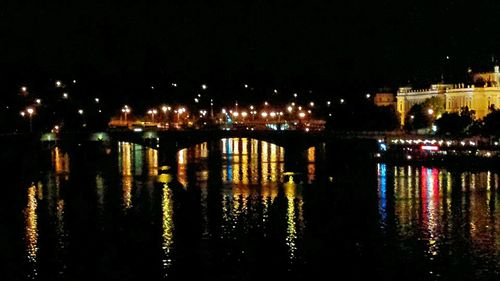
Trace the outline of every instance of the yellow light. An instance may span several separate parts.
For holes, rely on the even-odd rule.
[[[28,108],[25,110],[29,113],[28,114],[32,115],[34,113],[34,109],[32,108]]]
[[[288,106],[287,109],[287,110],[290,114],[293,110],[292,106]]]
[[[247,111],[246,113],[245,111],[241,113],[242,117],[246,117],[247,115]]]
[[[300,112],[299,115],[300,118],[303,118],[307,115],[303,112]]]
[[[268,116],[268,113],[266,112],[262,112],[261,114],[262,118],[263,116],[264,118]]]

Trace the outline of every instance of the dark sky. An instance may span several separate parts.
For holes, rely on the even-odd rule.
[[[199,82],[236,84],[246,81],[281,87],[335,87],[341,92],[374,90],[379,87],[431,81],[438,79],[443,71],[450,80],[460,80],[467,66],[487,67],[493,55],[500,55],[500,1],[435,1],[431,2],[415,0],[339,1],[306,1],[296,4],[291,1],[224,1],[144,1],[35,1],[3,0],[0,6],[0,80],[4,82],[40,79],[50,77],[78,78],[89,81],[113,81],[117,83],[162,83],[179,80],[195,84]]]

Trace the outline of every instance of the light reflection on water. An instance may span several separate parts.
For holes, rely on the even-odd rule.
[[[475,253],[474,257],[478,259],[477,264],[479,278],[482,269],[490,272],[500,266],[500,211],[500,203],[498,199],[498,174],[491,171],[471,172],[451,172],[444,169],[436,168],[405,166],[389,166],[385,164],[377,164],[378,180],[378,198],[380,225],[384,230],[395,229],[397,234],[403,240],[414,239],[425,242],[426,258],[432,262],[439,256],[446,256],[450,254],[450,246],[465,246],[460,241],[469,241],[468,250],[455,250]],[[495,256],[497,261],[494,265],[485,263],[480,259],[490,259]],[[395,216],[393,220],[388,219],[390,211],[389,205],[393,206]],[[482,268],[489,266],[489,269]]]
[[[304,175],[292,175],[285,173],[285,149],[270,143],[246,138],[221,139],[218,149],[212,150],[214,143],[202,143],[179,151],[171,157],[176,163],[167,171],[173,182],[158,184],[159,169],[163,164],[162,151],[125,142],[118,143],[110,171],[99,168],[89,171],[78,169],[78,163],[70,162],[74,155],[59,148],[54,148],[50,155],[52,163],[44,178],[27,189],[27,202],[23,201],[25,250],[23,254],[29,267],[25,274],[32,279],[49,270],[43,261],[48,260],[58,262],[53,268],[60,275],[71,274],[71,251],[84,245],[93,244],[94,240],[84,240],[87,232],[104,239],[95,255],[106,255],[109,247],[117,256],[108,257],[118,269],[127,268],[134,261],[123,245],[135,245],[148,253],[159,252],[149,257],[148,264],[156,265],[164,278],[175,276],[180,264],[190,263],[192,257],[185,253],[193,250],[196,255],[204,251],[207,259],[229,259],[234,267],[247,259],[260,259],[262,253],[273,253],[273,258],[283,260],[289,271],[307,260],[305,240],[310,230],[315,222],[322,227],[330,215],[342,212],[342,220],[360,224],[358,216],[348,214],[358,207],[336,210],[335,201],[345,199],[334,197],[351,193],[342,190],[343,186],[331,184],[324,186],[318,185],[316,157],[322,157],[314,147],[304,151],[303,167]],[[382,243],[395,243],[399,255],[417,256],[421,254],[430,265],[418,265],[429,270],[431,275],[440,274],[439,264],[451,256],[460,259],[470,258],[476,274],[489,276],[500,267],[499,177],[495,171],[475,172],[471,171],[459,172],[445,169],[416,166],[394,166],[381,163],[370,173],[377,178],[376,185],[363,187],[366,193],[372,192],[373,198],[362,204],[373,205],[373,214],[379,218],[373,228],[384,236]],[[328,194],[333,197],[313,202],[310,195],[322,189],[336,191]],[[321,218],[311,217],[316,203],[333,205],[315,209]],[[84,227],[79,228],[80,218],[91,217]],[[335,232],[350,232],[345,229],[332,227]],[[337,211],[332,214],[327,214],[330,208]],[[267,243],[262,250],[259,243]],[[248,257],[253,250],[255,257]],[[247,241],[258,241],[255,245]]]
[[[25,230],[26,252],[28,263],[30,267],[27,273],[27,277],[30,279],[35,279],[38,274],[38,259],[37,257],[39,249],[38,246],[38,234],[37,207],[38,205],[36,195],[36,188],[33,184],[33,186],[29,187],[27,191],[27,204],[25,210]]]

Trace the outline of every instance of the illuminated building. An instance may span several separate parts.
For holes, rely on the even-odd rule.
[[[376,93],[374,99],[374,101],[375,105],[380,106],[394,106],[396,105],[396,101],[393,93]]]
[[[463,83],[459,84],[433,84],[429,89],[413,89],[410,87],[400,87],[397,93],[397,110],[401,117],[401,125],[405,124],[405,117],[407,113],[413,105],[422,103],[429,98],[436,97],[442,101],[446,112],[459,112],[462,108],[467,108],[475,112],[475,118],[481,119],[489,113],[489,108],[500,105],[500,66],[495,66],[493,72],[477,73],[471,75],[472,84],[468,85]]]

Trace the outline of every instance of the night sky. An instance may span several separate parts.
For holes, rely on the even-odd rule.
[[[54,79],[77,79],[90,85],[123,91],[145,89],[151,85],[161,86],[174,81],[190,85],[206,84],[229,88],[248,83],[257,87],[275,87],[291,92],[296,90],[319,89],[324,94],[336,96],[355,95],[385,87],[395,87],[410,83],[415,85],[438,81],[443,73],[448,81],[462,81],[467,67],[484,70],[491,67],[491,61],[500,56],[500,1],[388,1],[305,1],[301,4],[295,4],[290,1],[176,1],[76,1],[31,1],[3,0],[0,9],[0,80],[5,86]]]

